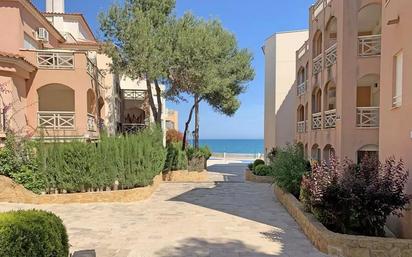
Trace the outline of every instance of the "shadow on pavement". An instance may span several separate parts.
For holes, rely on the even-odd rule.
[[[97,256],[95,250],[83,250],[81,251],[77,251],[72,254],[71,257],[95,257]]]
[[[230,163],[226,164],[213,164],[208,166],[208,170],[211,174],[211,179],[215,181],[234,182],[244,182],[244,174],[246,167],[247,169],[247,164],[241,163]]]

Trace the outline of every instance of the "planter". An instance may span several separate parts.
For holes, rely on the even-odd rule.
[[[179,170],[181,171],[167,171],[163,172],[162,177],[163,181],[168,182],[178,182],[183,183],[200,182],[204,182],[208,181],[208,175],[207,171],[203,170],[199,172],[197,171]]]
[[[253,173],[251,170],[247,169],[245,172],[245,180],[248,181],[258,183],[268,183],[272,184],[273,182],[273,177],[267,176],[258,176],[254,174]]]
[[[378,257],[382,256],[389,257],[412,257],[412,240],[404,239],[385,238],[361,236],[349,235],[335,233],[329,230],[315,218],[312,214],[305,212],[303,206],[293,195],[286,192],[275,185],[274,190],[277,199],[282,203],[289,213],[296,221],[309,239],[321,252],[328,254],[331,256],[348,257]]]
[[[192,159],[188,161],[188,170],[191,171],[196,171],[200,172],[205,170],[205,168],[207,165],[207,160],[203,157],[199,157],[201,158],[192,158]]]

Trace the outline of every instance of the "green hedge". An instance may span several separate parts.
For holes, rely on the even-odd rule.
[[[40,144],[38,156],[40,160],[39,168],[45,182],[47,189],[52,189],[65,190],[69,192],[77,192],[87,190],[92,190],[112,188],[117,180],[119,184],[119,188],[124,189],[147,186],[152,183],[154,177],[163,170],[166,156],[166,152],[163,146],[163,138],[161,130],[149,128],[135,135],[130,135],[118,137],[102,137],[99,143],[94,144],[79,142],[55,143],[50,144],[44,143]]]
[[[67,257],[69,254],[69,248],[67,232],[60,218],[53,214],[45,211],[29,210],[31,211],[15,211],[0,214],[0,257],[25,257],[29,256],[44,257]]]
[[[271,166],[263,164],[260,164],[254,168],[253,174],[257,175],[258,176],[271,176],[273,175],[273,171]]]
[[[169,171],[182,170],[186,170],[188,167],[188,160],[186,152],[182,150],[182,143],[170,143],[167,147],[167,156],[165,164],[165,170]]]

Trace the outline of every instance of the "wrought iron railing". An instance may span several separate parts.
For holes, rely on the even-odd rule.
[[[39,111],[38,114],[38,127],[47,129],[60,130],[71,130],[75,129],[75,113],[73,112],[48,111]]]
[[[306,90],[306,82],[304,82],[300,84],[297,87],[297,96],[301,96],[305,94]]]
[[[381,53],[381,35],[374,35],[370,36],[360,36],[358,39],[358,49],[359,56],[365,57],[372,56],[379,56]]]
[[[320,112],[318,113],[316,113],[312,114],[312,129],[316,130],[317,129],[321,129],[322,127],[322,113]]]
[[[123,123],[122,125],[122,129],[123,133],[129,134],[133,134],[137,133],[143,129],[147,127],[147,125],[143,123]]]
[[[123,98],[127,100],[144,100],[147,92],[143,90],[138,90],[127,89],[123,90]]]
[[[88,131],[92,131],[92,132],[96,131],[96,119],[94,115],[89,113],[87,115],[87,125]]]
[[[300,133],[301,134],[306,132],[306,122],[304,121],[301,121],[297,122],[297,133]]]
[[[336,126],[336,122],[337,118],[336,109],[333,110],[325,111],[324,120],[324,127],[327,128],[335,128]]]
[[[337,59],[337,44],[334,44],[334,45],[327,49],[325,53],[325,65],[327,68],[330,67],[336,63]]]
[[[74,54],[69,52],[38,52],[37,55],[37,59],[38,67],[42,69],[74,69]]]
[[[321,54],[319,55],[313,59],[313,74],[315,75],[321,72],[323,67],[323,62],[322,64],[323,59],[323,55]]]
[[[366,128],[375,128],[379,127],[379,107],[358,107],[357,110],[357,127]]]

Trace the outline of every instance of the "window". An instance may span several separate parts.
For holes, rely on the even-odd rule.
[[[395,56],[394,61],[394,69],[393,98],[393,107],[400,107],[402,104],[402,97],[403,77],[403,52],[400,52]]]

